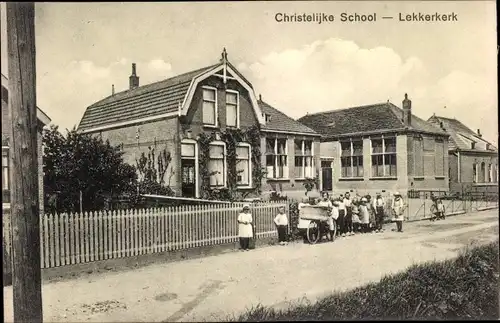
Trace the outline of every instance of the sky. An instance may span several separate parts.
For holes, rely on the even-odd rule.
[[[111,94],[112,83],[117,92],[127,90],[132,61],[136,63],[141,86],[218,62],[223,47],[227,49],[229,61],[252,82],[257,95],[262,94],[262,99],[295,119],[310,113],[389,101],[400,106],[406,92],[412,101],[413,114],[426,119],[434,114],[459,119],[472,129],[480,129],[484,137],[496,144],[498,136],[497,119],[498,110],[497,77],[496,7],[495,1],[434,1],[430,2],[394,1],[322,1],[310,2],[87,3],[36,3],[35,21],[38,106],[47,113],[54,123],[65,129],[78,124],[87,106]],[[322,13],[335,15],[333,23],[278,23],[275,18],[276,13]],[[419,13],[457,13],[458,22],[400,22],[399,15]],[[5,3],[1,4],[1,70],[8,77],[5,12]],[[340,13],[377,14],[377,22],[340,22]],[[393,16],[391,20],[380,17]]]

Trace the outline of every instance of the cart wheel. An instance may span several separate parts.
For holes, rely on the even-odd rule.
[[[320,230],[319,226],[315,221],[311,221],[307,229],[307,239],[310,244],[315,244],[319,241],[320,235]]]

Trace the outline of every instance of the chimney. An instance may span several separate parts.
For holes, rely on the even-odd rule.
[[[260,93],[259,96],[259,101],[262,101],[262,97]]]
[[[112,95],[116,94],[115,93],[115,88],[113,83],[112,85]]]
[[[132,73],[130,77],[129,78],[129,87],[130,89],[134,89],[138,87],[139,87],[139,78],[136,74],[136,64],[134,63],[132,63]]]
[[[402,120],[406,127],[411,125],[411,113],[412,115],[411,106],[411,100],[408,99],[408,96],[405,92],[405,97],[403,101],[402,100],[403,110],[403,116]]]
[[[477,128],[477,135],[480,137],[482,137],[482,135],[479,128],[478,130]]]

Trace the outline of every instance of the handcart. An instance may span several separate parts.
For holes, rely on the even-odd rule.
[[[299,213],[299,223],[301,223],[301,227],[307,231],[305,233],[307,241],[311,244],[315,244],[319,241],[325,236],[329,241],[334,241],[337,233],[337,226],[334,220],[333,223],[333,227],[331,230],[329,226],[330,214],[330,210],[328,207],[313,205],[305,205],[300,208]],[[333,231],[332,233],[329,231]]]

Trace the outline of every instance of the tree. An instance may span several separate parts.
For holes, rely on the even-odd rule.
[[[74,212],[80,210],[80,195],[81,197],[81,209],[86,210],[95,210],[103,208],[107,199],[125,193],[133,192],[137,185],[137,175],[134,167],[125,163],[122,158],[123,154],[118,147],[111,146],[109,141],[104,142],[101,138],[85,134],[78,133],[75,128],[68,130],[66,136],[60,133],[57,126],[51,126],[50,129],[45,129],[43,135],[44,151],[43,160],[45,201],[46,209],[55,212]]]

